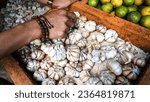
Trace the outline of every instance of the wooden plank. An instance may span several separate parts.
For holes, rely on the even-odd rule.
[[[150,51],[150,30],[136,24],[132,23],[128,21],[112,15],[95,8],[92,7],[82,2],[77,2],[73,4],[70,8],[71,11],[78,11],[83,15],[87,16],[88,18],[88,19],[96,21],[98,24],[102,24],[106,26],[108,28],[116,30],[119,34],[119,38],[120,37],[125,40],[128,41],[130,41],[135,45],[140,48],[141,48],[146,51]]]
[[[33,83],[30,79],[25,73],[23,69],[21,68],[19,64],[12,56],[7,56],[9,57],[3,58],[4,59],[0,60],[0,64],[5,68],[8,74],[9,76],[10,74],[10,77],[16,86],[17,85],[33,85]]]

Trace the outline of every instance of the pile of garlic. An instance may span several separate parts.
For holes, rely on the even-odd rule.
[[[29,71],[33,72],[33,76],[35,80],[39,81],[43,85],[105,85],[120,84],[124,85],[132,84],[131,82],[137,79],[140,73],[141,69],[145,66],[149,53],[146,53],[142,50],[133,45],[131,42],[126,42],[118,37],[118,33],[112,29],[108,29],[102,24],[97,25],[95,21],[87,20],[86,16],[81,16],[79,12],[75,12],[78,19],[74,28],[70,28],[70,31],[68,31],[67,37],[63,39],[37,39],[33,41],[28,45],[19,50],[19,52],[24,63],[26,63],[26,67]]]
[[[7,30],[21,23],[25,23],[23,22],[30,20],[32,16],[37,16],[35,15],[43,14],[49,10],[50,8],[39,4],[36,0],[8,0],[6,7],[7,8],[2,8],[0,11],[0,15],[1,13],[4,17],[4,22],[2,22],[4,26],[4,29],[2,30]]]

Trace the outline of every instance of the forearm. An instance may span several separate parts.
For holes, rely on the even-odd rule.
[[[26,23],[22,24],[21,24],[11,29],[4,32],[0,33],[0,58],[2,58],[2,57],[7,55],[18,49],[27,44],[33,40],[37,38],[40,38],[41,34],[40,28],[36,21],[33,20]]]

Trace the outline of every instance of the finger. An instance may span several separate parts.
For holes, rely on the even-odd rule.
[[[67,17],[73,21],[74,22],[76,22],[77,21],[77,17],[76,17],[75,13],[71,12],[67,12]]]
[[[73,27],[75,24],[73,21],[69,20],[66,22],[66,25],[69,27]]]

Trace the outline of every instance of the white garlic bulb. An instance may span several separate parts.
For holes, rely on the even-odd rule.
[[[125,51],[124,51],[120,54],[119,62],[123,64],[127,64],[131,62],[134,57],[134,56],[131,52]]]
[[[87,60],[83,62],[83,70],[91,70],[93,67],[94,63],[90,60]]]
[[[107,30],[106,26],[105,26],[101,24],[100,24],[96,26],[96,30],[97,30],[102,33],[104,34]]]
[[[57,66],[65,67],[68,61],[66,59],[64,60],[55,62],[54,65],[59,65]]]
[[[37,60],[41,60],[45,57],[45,53],[43,51],[39,50],[36,50],[31,53],[31,58]]]
[[[128,79],[126,78],[124,77],[126,76],[118,76],[115,81],[115,84],[118,85],[130,85],[130,83]]]
[[[102,43],[104,39],[104,35],[101,33],[97,31],[95,31],[91,33],[90,36],[92,39],[92,40],[96,40],[101,43],[101,41]]]
[[[128,79],[132,80],[136,80],[139,74],[140,74],[140,70],[136,65],[130,64],[126,64],[128,65],[124,65],[123,68],[123,75],[127,77]]]
[[[79,79],[82,80],[80,81],[84,83],[85,82],[91,77],[88,71],[82,71],[78,74],[80,74]]]
[[[53,79],[55,80],[59,80],[61,78],[65,75],[65,72],[63,68],[59,66],[54,66],[50,68],[49,68],[48,72],[48,76]]]
[[[80,13],[79,12],[75,12],[73,13],[77,16],[75,17],[80,17]]]
[[[50,58],[51,57],[46,56],[40,63],[40,68],[46,70],[48,70],[51,66],[52,68],[53,64]]]
[[[92,62],[99,62],[100,61],[100,57],[101,53],[100,50],[94,49],[91,54],[92,56],[92,60],[91,58]]]
[[[79,30],[84,38],[86,38],[90,35],[89,31],[88,31],[84,28],[80,28],[77,30]]]
[[[144,67],[146,64],[146,62],[144,58],[142,58],[134,57],[133,59],[133,63],[138,66],[140,67]]]
[[[37,40],[33,40],[33,41],[29,43],[34,45],[37,46],[41,46],[42,45],[42,41],[39,39],[35,39]]]
[[[105,39],[107,42],[111,42],[112,43],[116,41],[118,36],[117,32],[114,30],[111,29],[107,30],[105,34],[104,33]]]
[[[88,41],[84,38],[80,39],[80,40],[76,42],[77,46],[81,47],[82,48],[86,46],[87,42]]]
[[[40,69],[36,71],[35,71],[33,75],[34,79],[38,81],[42,81],[47,78],[47,72],[45,70],[41,69]]]
[[[96,28],[96,22],[94,21],[87,21],[85,24],[85,29],[91,32],[95,30]]]
[[[29,70],[31,72],[35,72],[38,68],[39,70],[40,65],[39,61],[34,60],[30,60],[29,62],[28,60],[27,67],[26,66],[27,70]]]
[[[73,32],[69,34],[69,39],[71,44],[74,44],[79,41],[82,37],[81,32],[78,30],[74,30]]]
[[[47,78],[43,80],[41,84],[44,85],[55,85],[56,83],[57,82],[53,79],[51,78]]]
[[[79,47],[75,45],[70,45],[72,46],[68,46],[67,51],[67,59],[70,61],[74,62],[79,60],[80,55],[80,51]]]
[[[90,77],[85,83],[84,81],[84,85],[103,85],[103,84],[98,77]]]
[[[73,79],[74,78],[71,78],[66,76],[62,78],[61,78],[58,83],[58,85],[75,85],[75,83]]]
[[[117,74],[117,76],[122,74],[122,68],[119,62],[116,61],[112,59],[110,60],[108,60],[107,63],[107,68],[112,71],[116,76]]]
[[[107,70],[103,70],[102,72],[101,70],[99,77],[101,81],[102,81],[104,85],[110,85],[114,84],[116,77],[111,71]]]

